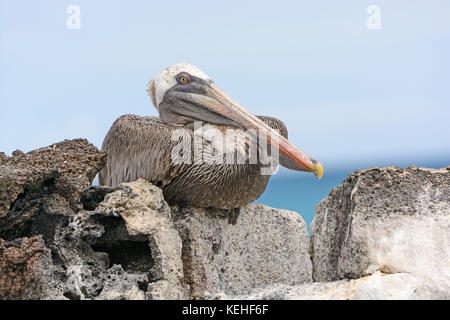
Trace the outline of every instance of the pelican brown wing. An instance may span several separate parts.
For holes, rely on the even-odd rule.
[[[165,185],[184,170],[186,164],[174,164],[171,158],[171,153],[174,146],[180,142],[176,139],[172,139],[172,134],[174,130],[182,130],[181,133],[192,139],[192,131],[185,129],[178,129],[175,127],[164,124],[159,118],[153,117],[143,117],[135,115],[123,115],[115,121],[106,136],[101,149],[108,154],[107,162],[104,168],[99,172],[99,181],[100,185],[111,186],[116,186],[120,183],[134,181],[140,178],[146,179],[159,186]]]

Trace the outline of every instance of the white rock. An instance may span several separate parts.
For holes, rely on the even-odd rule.
[[[231,223],[227,219],[208,216],[204,210],[198,209],[186,210],[176,219],[175,223],[183,241],[183,259],[187,280],[191,285],[190,289],[192,297],[201,297],[207,293],[211,294],[222,291],[228,294],[238,294],[248,292],[252,289],[278,283],[291,285],[312,281],[312,272],[309,251],[309,242],[306,225],[300,215],[290,211],[270,208],[259,204],[252,204],[242,208],[235,224]]]
[[[240,213],[236,218],[232,212],[194,208],[170,208],[164,200],[161,190],[143,179],[134,182],[121,184],[118,191],[107,194],[104,201],[98,206],[97,211],[114,215],[119,215],[125,220],[128,233],[133,236],[144,235],[148,237],[154,263],[152,274],[157,281],[149,284],[148,297],[154,299],[168,299],[201,298],[208,293],[212,294],[223,291],[229,294],[239,294],[248,292],[253,289],[277,283],[293,285],[312,281],[312,268],[309,252],[309,242],[306,225],[300,215],[290,211],[270,208],[262,205],[249,205],[240,209]]]
[[[378,270],[389,274],[400,273],[405,275],[392,275],[368,282],[367,287],[361,286],[361,298],[378,298],[381,291],[375,288],[386,288],[391,284],[399,289],[399,293],[392,291],[392,297],[405,298],[421,297],[419,293],[411,294],[411,290],[421,290],[426,287],[423,283],[425,278],[434,287],[426,289],[437,298],[445,298],[450,292],[450,170],[445,168],[440,170],[416,168],[401,169],[390,167],[385,169],[373,168],[351,174],[340,186],[333,189],[328,197],[317,205],[315,218],[311,226],[311,240],[315,281],[330,281],[348,278],[359,278]],[[404,281],[408,281],[402,287],[400,283]],[[424,297],[432,297],[424,293]],[[371,295],[369,290],[375,290]]]
[[[413,300],[436,299],[449,299],[449,295],[446,292],[439,289],[439,284],[421,277],[403,273],[399,274],[383,274],[377,271],[375,274],[354,280],[342,280],[331,282],[317,282],[293,286],[276,284],[262,289],[257,289],[246,295],[229,295],[222,293],[208,296],[207,299],[224,299],[255,300]]]

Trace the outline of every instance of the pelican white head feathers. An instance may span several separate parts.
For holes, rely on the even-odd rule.
[[[162,101],[166,92],[176,85],[177,81],[176,76],[183,72],[191,75],[206,81],[211,81],[211,78],[199,69],[191,64],[185,63],[179,63],[170,66],[166,68],[158,74],[155,78],[150,80],[149,85],[149,92],[153,102],[154,106],[159,110],[159,105]]]

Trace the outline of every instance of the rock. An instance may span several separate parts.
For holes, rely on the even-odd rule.
[[[148,237],[128,233],[125,222],[121,217],[100,212],[82,210],[69,216],[63,213],[47,212],[43,209],[36,220],[45,218],[47,229],[29,229],[44,234],[31,237],[36,244],[32,245],[33,250],[28,249],[28,238],[4,241],[2,243],[1,275],[15,285],[6,285],[0,288],[0,299],[101,299],[128,299],[147,298],[147,292],[149,284],[153,279],[150,271],[154,263]],[[17,247],[19,242],[24,249],[13,249],[19,253],[10,254],[11,248]]]
[[[317,282],[293,286],[278,284],[270,286],[266,288],[253,290],[250,294],[244,295],[228,295],[223,293],[207,296],[206,299],[224,299],[231,300],[235,299],[244,300],[419,300],[442,299],[449,299],[449,295],[442,295],[442,291],[438,290],[439,284],[424,278],[405,273],[391,274],[384,274],[380,272],[375,272],[374,274],[354,280],[340,280],[332,282]]]
[[[118,188],[90,187],[92,180],[105,162],[105,156],[85,140],[78,139],[63,142],[25,154],[19,151],[14,152],[12,157],[0,156],[0,212],[1,276],[4,283],[0,288],[0,299],[172,299],[203,298],[205,294],[223,291],[230,294],[246,293],[255,288],[278,283],[292,285],[313,281],[306,224],[297,213],[252,204],[241,209],[239,215],[226,211],[191,208],[169,207],[163,197],[161,189],[144,180],[121,184]]]
[[[85,140],[75,139],[26,153],[15,151],[11,158],[0,152],[0,299],[206,299],[450,299],[449,231],[450,203],[450,167],[440,170],[417,168],[373,168],[353,173],[317,206],[309,241],[305,222],[297,213],[255,204],[248,205],[236,210],[223,210],[171,207],[165,202],[161,189],[144,180],[121,184],[115,188],[91,186],[92,180],[104,164],[106,156]]]
[[[115,264],[108,271],[101,291],[99,295],[94,298],[98,300],[145,300],[148,282],[145,276],[129,273],[124,271],[121,265]]]
[[[63,298],[63,293],[58,286],[54,276],[57,272],[53,265],[50,251],[45,245],[41,236],[35,236],[30,238],[23,238],[12,241],[5,241],[0,238],[0,297],[4,299],[59,299]]]
[[[276,283],[295,284],[312,281],[311,263],[308,252],[309,244],[306,225],[299,215],[291,211],[273,209],[260,205],[249,205],[242,208],[238,217],[234,224],[228,220],[228,213],[221,210],[211,212],[196,208],[170,208],[164,200],[161,190],[143,179],[134,182],[121,184],[118,191],[108,194],[99,206],[97,211],[112,214],[119,214],[126,222],[128,233],[134,235],[145,235],[149,237],[154,263],[152,273],[155,281],[150,285],[148,293],[153,298],[166,299],[187,298],[202,298],[206,293],[223,291],[233,294],[247,292],[254,288]]]
[[[185,299],[189,297],[183,282],[183,265],[181,257],[182,242],[171,220],[170,208],[164,200],[161,189],[140,178],[137,182],[121,184],[116,192],[107,194],[104,201],[99,206],[97,211],[110,215],[123,217],[129,235],[148,238],[148,249],[152,259],[152,265],[150,270],[152,282],[146,288],[149,298],[156,299]]]
[[[35,215],[39,214],[43,207],[49,206],[53,210],[68,213],[82,209],[80,198],[80,192],[90,185],[99,169],[103,167],[106,160],[106,155],[98,151],[94,146],[83,139],[75,139],[62,142],[43,148],[32,151],[26,154],[18,150],[13,153],[12,157],[7,157],[3,155],[0,159],[0,234],[8,233],[10,238],[19,238],[22,230],[31,227],[26,224],[33,219]]]
[[[223,292],[212,295],[207,295],[205,298],[209,300],[347,300],[352,297],[354,290],[354,284],[355,280],[340,280],[342,281],[320,283],[320,282],[309,283],[292,286],[283,284],[276,284],[263,288],[258,288],[251,291],[250,293],[241,295],[229,295]]]
[[[365,281],[356,280],[358,284],[355,289],[352,299],[357,300],[421,300],[450,299],[450,295],[445,286],[435,280],[407,273],[383,274],[378,272],[373,275],[364,278]]]
[[[308,282],[312,281],[311,263],[308,251],[309,243],[306,224],[299,214],[290,211],[270,208],[259,204],[251,204],[241,208],[234,225],[226,217],[211,217],[211,212],[199,209],[186,209],[174,210],[175,225],[183,241],[183,259],[185,278],[190,287],[191,297],[200,298],[206,294],[223,291],[228,294],[240,294],[248,292],[253,288],[264,287],[270,284],[279,283],[290,285]],[[218,210],[215,215],[219,214],[223,211]]]
[[[100,152],[85,140],[78,139],[59,143],[24,154],[19,151],[14,152],[12,157],[0,156],[0,299],[95,299],[101,294],[109,298],[130,298],[145,297],[147,286],[151,279],[148,269],[153,265],[148,239],[128,234],[124,220],[119,216],[109,215],[93,211],[106,195],[116,189],[100,187],[90,187],[92,180],[104,164],[106,155]]]
[[[399,282],[409,276],[416,276],[422,279],[427,279],[436,284],[433,290],[435,299],[449,297],[450,289],[449,239],[450,223],[450,167],[438,170],[412,167],[405,169],[389,167],[384,169],[374,168],[356,172],[344,180],[342,184],[331,191],[328,197],[316,206],[316,214],[311,226],[311,249],[315,281],[332,281],[347,278],[357,279],[377,271],[390,274],[397,273],[407,273],[408,275],[385,278],[382,282],[370,282],[375,286],[387,285],[387,279]],[[371,298],[366,289],[364,297]]]

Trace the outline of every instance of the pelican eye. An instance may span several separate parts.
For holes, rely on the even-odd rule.
[[[190,83],[191,82],[191,78],[189,74],[184,72],[182,73],[180,73],[177,77],[177,81],[179,84],[186,85]]]

